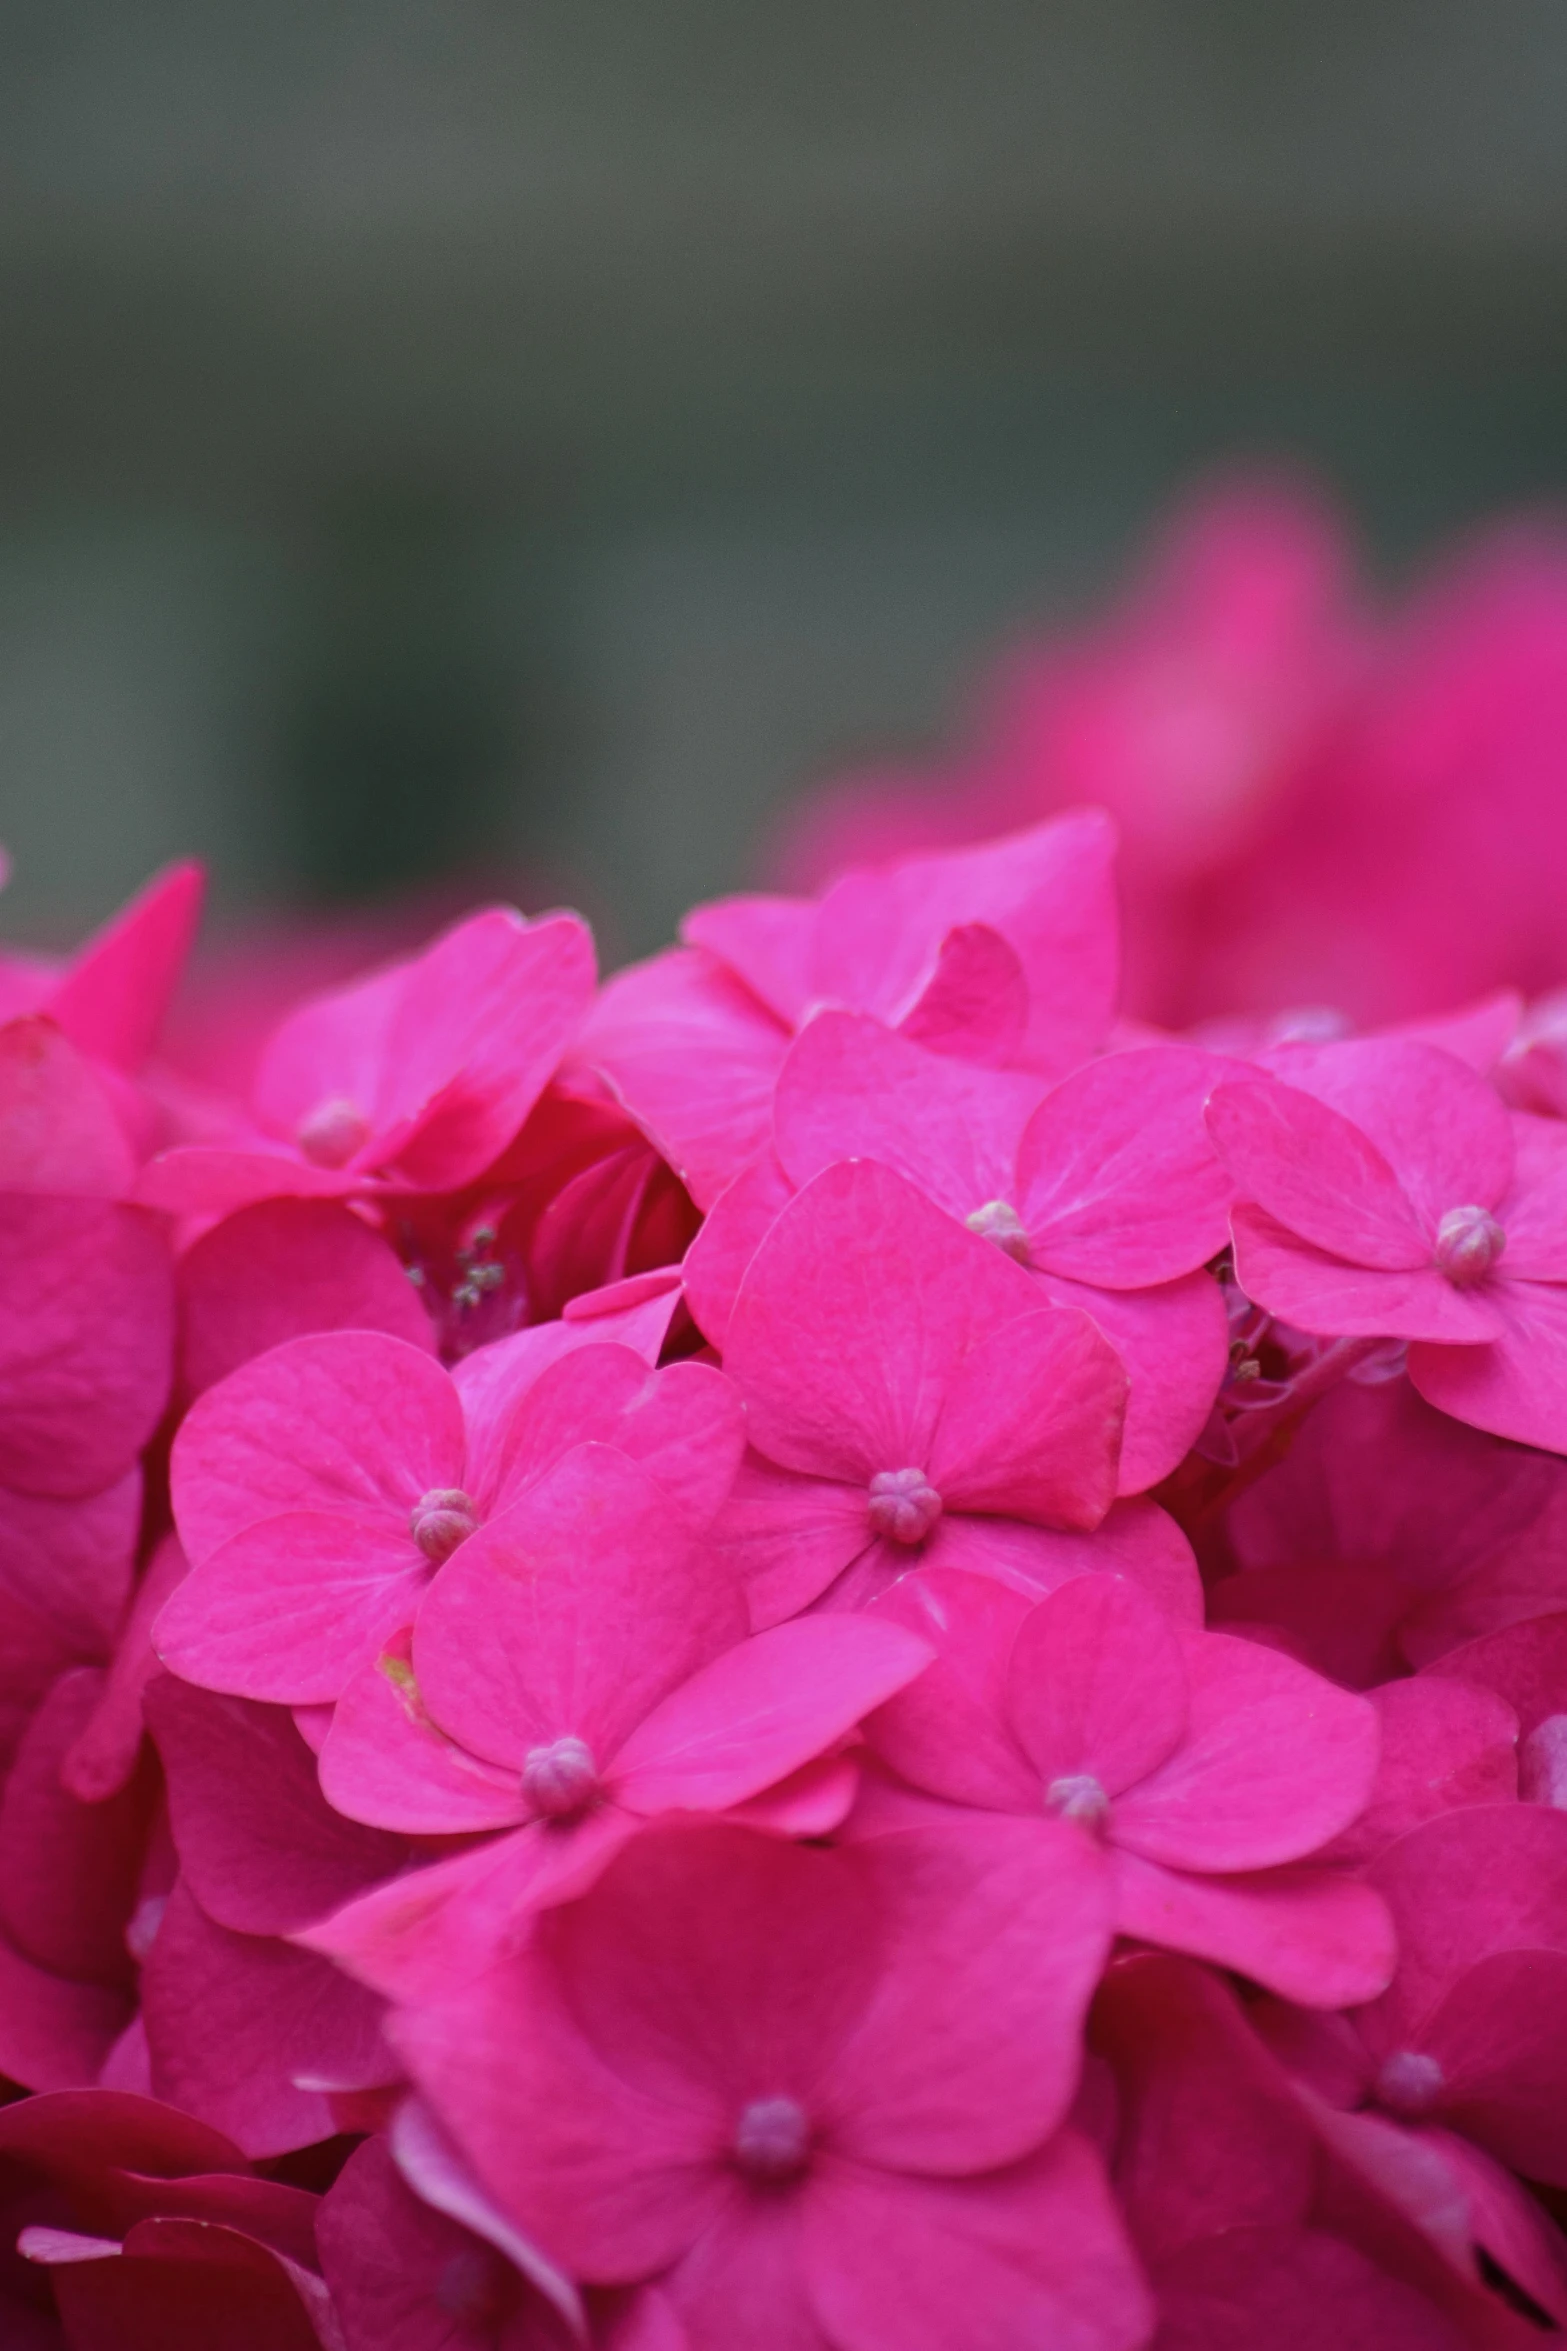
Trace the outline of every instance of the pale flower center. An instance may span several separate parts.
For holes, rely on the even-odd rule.
[[[1102,1828],[1109,1814],[1110,1804],[1107,1793],[1098,1779],[1088,1774],[1072,1774],[1059,1777],[1048,1784],[1044,1794],[1044,1809],[1048,1815],[1076,1822],[1085,1828],[1097,1832]]]
[[[808,2117],[799,2102],[785,2095],[753,2099],[743,2110],[737,2122],[731,2149],[735,2165],[750,2178],[762,2182],[780,2182],[797,2176],[806,2166],[812,2134]]]
[[[1434,1254],[1438,1268],[1455,1287],[1466,1288],[1483,1281],[1501,1256],[1506,1246],[1506,1233],[1489,1211],[1477,1205],[1467,1204],[1448,1210],[1439,1223]]]
[[[1424,2053],[1406,2050],[1392,2053],[1383,2063],[1377,2076],[1376,2091],[1381,2103],[1398,2113],[1414,2115],[1426,2112],[1436,2100],[1444,2087],[1444,2072],[1436,2059]]]
[[[562,1822],[576,1818],[589,1808],[599,1791],[599,1773],[592,1751],[582,1739],[568,1734],[530,1750],[525,1758],[520,1782],[524,1799],[542,1819]]]
[[[417,1547],[432,1564],[440,1565],[477,1529],[478,1521],[475,1505],[467,1493],[459,1489],[433,1489],[421,1497],[410,1514],[410,1532]]]
[[[370,1122],[357,1104],[346,1098],[334,1097],[319,1103],[300,1120],[296,1130],[296,1142],[303,1156],[313,1164],[334,1170],[347,1164],[363,1146],[370,1134]]]
[[[877,1535],[911,1547],[923,1541],[942,1514],[942,1499],[922,1469],[906,1468],[875,1473],[868,1488],[868,1517],[873,1530]]]
[[[1028,1235],[1019,1215],[1009,1203],[995,1198],[985,1203],[966,1218],[967,1228],[981,1237],[990,1240],[1019,1263],[1028,1264],[1030,1255]]]

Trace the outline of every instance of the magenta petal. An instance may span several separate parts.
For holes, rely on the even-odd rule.
[[[138,1070],[152,1050],[194,939],[204,888],[204,871],[198,863],[185,861],[160,873],[80,950],[50,996],[47,1010],[65,1033],[88,1055],[128,1072]]]
[[[1226,1239],[1232,1186],[1203,1125],[1203,1107],[1214,1086],[1235,1066],[1193,1049],[1172,1046],[1112,1054],[1083,1067],[1047,1096],[1028,1123],[1018,1151],[1016,1203],[1023,1217],[1035,1264],[1078,1280],[1121,1289],[1146,1288],[1194,1271],[1216,1253]]]
[[[728,2347],[743,2341],[746,2351],[836,2351],[812,2310],[801,2259],[803,2200],[800,2196],[750,2196],[733,2191],[685,2257],[666,2276],[663,2285],[680,2330],[678,2351],[728,2351]]]
[[[1516,1160],[1512,1187],[1497,1210],[1506,1233],[1506,1270],[1509,1278],[1549,1282],[1567,1279],[1567,1139],[1562,1121],[1517,1114],[1513,1120]]]
[[[924,1669],[934,1653],[930,1644],[897,1623],[864,1616],[819,1616],[795,1621],[754,1636],[709,1664],[660,1703],[634,1730],[609,1767],[616,1798],[635,1812],[720,1810],[755,1796],[813,1759]]]
[[[1065,1824],[990,1815],[870,1837],[854,1851],[870,1870],[888,1921],[887,1958],[861,2021],[838,2054],[824,2092],[837,2116],[833,2143],[856,2159],[903,2169],[965,2174],[1014,2160],[1046,2137],[1063,2118],[1077,2084],[1083,2016],[1108,1948],[1110,1890],[1101,1855],[1081,1832]]]
[[[221,1543],[250,1526],[284,1512],[342,1512],[346,1540],[355,1521],[402,1534],[411,1564],[420,1558],[407,1531],[408,1513],[430,1490],[460,1487],[466,1470],[463,1413],[450,1377],[429,1355],[396,1339],[366,1332],[338,1331],[293,1339],[244,1365],[193,1405],[176,1440],[172,1464],[175,1508],[186,1553],[196,1567]]]
[[[0,1130],[0,1190],[117,1199],[130,1192],[136,1169],[135,1156],[107,1084],[53,1021],[40,1015],[29,1015],[0,1025],[0,1099],[4,1104],[4,1120]]]
[[[1199,1271],[1147,1290],[1128,1291],[1091,1287],[1049,1272],[1036,1277],[1039,1288],[1055,1305],[1087,1312],[1119,1355],[1130,1383],[1119,1466],[1118,1490],[1123,1496],[1140,1494],[1169,1475],[1200,1436],[1219,1391],[1227,1365],[1228,1335],[1222,1292],[1208,1273]]]
[[[43,2092],[91,2086],[132,2013],[132,2000],[122,1988],[64,1978],[27,1960],[0,1935],[0,2074],[29,2090]]]
[[[744,1458],[711,1538],[746,1590],[752,1626],[759,1630],[792,1616],[821,1596],[872,1542],[864,1484],[844,1485],[775,1468],[753,1455]]]
[[[1112,1847],[1116,1931],[1156,1945],[1218,1962],[1306,2007],[1332,2009],[1375,1997],[1391,1976],[1395,1958],[1394,1930],[1386,1905],[1371,1888],[1330,1872],[1299,1868],[1232,1877],[1198,1878],[1162,1868]]]
[[[280,1940],[237,1935],[210,1922],[185,1888],[175,1887],[143,1975],[143,1993],[156,2093],[228,2134],[252,2157],[272,2156],[330,2135],[334,2127],[326,2095],[301,2080],[353,2087],[395,2078],[379,2034],[380,2003],[322,1959]]]
[[[157,1619],[153,1635],[156,1653],[175,1673],[204,1687],[282,1705],[319,1704],[336,1698],[350,1674],[411,1614],[431,1571],[406,1534],[358,1526],[345,1517],[301,1512],[274,1517],[233,1537],[207,1558],[176,1590]]]
[[[1515,1716],[1514,1731],[1527,1735],[1542,1719],[1562,1711],[1567,1695],[1567,1609],[1560,1609],[1510,1624],[1449,1649],[1422,1668],[1417,1682],[1391,1688],[1414,1691],[1452,1680],[1456,1686],[1446,1693],[1449,1703],[1468,1709],[1480,1699],[1481,1691],[1500,1694],[1490,1703],[1503,1704]]]
[[[121,1989],[132,1979],[123,1933],[137,1893],[152,1793],[145,1775],[101,1803],[82,1803],[63,1784],[62,1766],[102,1692],[102,1676],[88,1669],[61,1676],[37,1709],[13,1760],[0,1803],[0,1934],[22,1958],[56,1975]]]
[[[1111,1798],[1145,1780],[1176,1751],[1188,1723],[1188,1677],[1178,1628],[1145,1596],[1113,1574],[1077,1577],[1035,1609],[1019,1625],[1009,1664],[1004,1704],[1010,1729],[1044,1786],[1058,1779],[1088,1774]]]
[[[99,1492],[80,1497],[62,1498],[7,1492],[0,1510],[0,1588],[50,1621],[82,1657],[100,1656],[112,1645],[131,1594],[132,1574],[143,1504],[143,1480],[139,1464]]]
[[[404,1269],[385,1240],[340,1202],[271,1199],[226,1218],[198,1239],[179,1261],[177,1279],[181,1318],[180,1366],[183,1391],[195,1396],[265,1350],[306,1333],[353,1328],[386,1333],[428,1352],[435,1347],[430,1320]]]
[[[1277,1074],[1354,1124],[1391,1164],[1412,1206],[1431,1229],[1453,1205],[1471,1202],[1493,1207],[1505,1192],[1514,1168],[1514,1149],[1509,1116],[1492,1084],[1452,1054],[1424,1041],[1374,1037],[1283,1047],[1269,1057]]]
[[[1425,1400],[1453,1417],[1494,1434],[1559,1452],[1567,1448],[1567,1285],[1492,1280],[1483,1296],[1501,1324],[1492,1344],[1465,1346],[1422,1344],[1410,1348],[1409,1370],[1412,1383]]]
[[[1041,1793],[1038,1778],[1009,1729],[1005,1709],[1008,1669],[1017,1633],[1030,1614],[1026,1598],[989,1577],[928,1568],[892,1588],[878,1604],[876,1612],[915,1629],[937,1644],[934,1664],[866,1721],[865,1736],[871,1751],[914,1786],[954,1802],[994,1811],[1038,1814]]]
[[[1232,1215],[1236,1276],[1248,1296],[1295,1327],[1325,1336],[1389,1336],[1454,1343],[1469,1349],[1500,1337],[1503,1326],[1498,1309],[1500,1285],[1493,1280],[1472,1293],[1458,1290],[1431,1263],[1408,1269],[1367,1268],[1332,1255],[1299,1238],[1263,1210],[1242,1205]]]
[[[519,1767],[528,1749],[566,1735],[584,1739],[602,1767],[651,1707],[711,1658],[744,1635],[744,1596],[725,1563],[704,1545],[694,1545],[684,1521],[646,1470],[607,1446],[579,1446],[510,1508],[465,1544],[437,1579],[416,1623],[412,1658],[422,1699],[440,1728],[492,1763]]]
[[[191,1891],[213,1921],[246,1934],[285,1934],[337,1908],[352,1895],[401,1867],[405,1850],[400,1843],[333,1812],[320,1790],[315,1761],[286,1712],[196,1690],[165,1674],[147,1692],[147,1718],[165,1768],[174,1838]]]
[[[778,1160],[795,1185],[803,1185],[837,1161],[867,1157],[899,1173],[960,1221],[988,1202],[1013,1197],[1018,1141],[1041,1088],[1039,1079],[977,1069],[927,1052],[868,1016],[826,1011],[812,1020],[795,1042],[781,1072],[773,1113]]]
[[[460,1999],[403,2012],[394,2028],[397,2045],[416,2080],[504,2213],[554,2260],[590,2283],[628,2282],[667,2267],[710,2225],[734,2192],[717,2158],[722,2144],[722,2110],[694,2093],[680,2106],[632,2083],[594,2053],[541,1968],[526,1958],[501,1963],[464,1989]]]
[[[1185,1737],[1160,1768],[1116,1802],[1112,1832],[1117,1843],[1149,1860],[1198,1871],[1252,1870],[1302,1858],[1350,1824],[1364,1808],[1374,1783],[1380,1748],[1378,1716],[1367,1700],[1337,1687],[1277,1650],[1221,1633],[1184,1635],[1190,1698]]]
[[[941,942],[931,976],[899,1024],[901,1033],[933,1054],[975,1064],[1004,1068],[1022,1059],[1031,1013],[1029,983],[1018,955],[999,931],[980,921],[956,925]]]
[[[677,1362],[651,1374],[622,1411],[609,1437],[616,1448],[642,1465],[695,1531],[706,1531],[732,1488],[745,1447],[745,1419],[738,1391],[722,1372],[707,1363]]]
[[[743,1170],[719,1194],[686,1255],[683,1266],[685,1300],[699,1328],[712,1345],[722,1350],[726,1344],[730,1317],[744,1275],[773,1222],[794,1197],[794,1188],[770,1148]]]
[[[1531,1804],[1494,1804],[1443,1813],[1407,1833],[1374,1862],[1368,1874],[1391,1906],[1399,1931],[1399,1971],[1389,1994],[1362,2022],[1379,2047],[1394,2048],[1411,2038],[1457,1977],[1494,1952],[1531,1947],[1567,1951],[1567,1814]]]
[[[1154,2310],[1098,2159],[1076,2132],[1064,2131],[1026,2161],[979,2179],[934,2181],[835,2164],[805,2198],[804,2262],[812,2302],[826,2323],[827,2339],[844,2351],[954,2351],[957,2345],[1049,2345],[1049,2351],[1133,2351],[1148,2340]]]
[[[1417,1216],[1389,1162],[1357,1125],[1313,1096],[1262,1075],[1219,1085],[1208,1103],[1207,1120],[1217,1151],[1244,1198],[1303,1240],[1351,1264],[1389,1271],[1411,1270],[1430,1263],[1432,1236]]]
[[[405,1633],[350,1678],[337,1702],[320,1756],[320,1785],[328,1802],[348,1819],[421,1836],[463,1834],[512,1826],[527,1817],[517,1772],[487,1763],[447,1736],[432,1722],[420,1699]]]
[[[1155,2278],[1162,2319],[1158,2351],[1252,2351],[1266,2344],[1278,2351],[1460,2351],[1467,2340],[1418,2290],[1384,2271],[1343,2239],[1317,2230],[1237,2228],[1188,2247]]]
[[[169,1394],[173,1346],[173,1282],[167,1242],[153,1217],[113,1201],[0,1192],[0,1483],[32,1493],[63,1496],[95,1492],[124,1475],[156,1426]]]
[[[769,1141],[772,1094],[787,1043],[787,1030],[712,956],[696,948],[674,950],[618,975],[604,987],[579,1036],[575,1055],[606,1079],[627,1111],[680,1176],[699,1208],[706,1208]]]
[[[1331,1843],[1331,1858],[1345,1863],[1369,1860],[1395,1838],[1443,1810],[1478,1803],[1506,1802],[1518,1794],[1518,1717],[1492,1690],[1461,1679],[1436,1678],[1465,1672],[1459,1651],[1425,1677],[1391,1682],[1368,1693],[1381,1721],[1381,1753],[1377,1775],[1363,1813]]]
[[[1439,2105],[1440,2116],[1528,2177],[1567,2187],[1567,1987],[1567,1952],[1518,1950],[1493,1953],[1461,1975],[1422,2026],[1417,2043],[1420,2053],[1435,2058],[1443,2077]]]
[[[1128,1387],[1121,1360],[1094,1322],[1081,1313],[1047,1307],[979,1337],[955,1369],[923,1462],[947,1508],[1014,1517],[1068,1528],[1091,1529],[1100,1523],[1113,1501]]]
[[[746,892],[696,907],[681,920],[680,938],[724,964],[785,1027],[791,1028],[803,1019],[818,990],[811,966],[817,909],[808,901]]]
[[[882,1469],[925,1466],[949,1385],[974,1341],[1035,1303],[1026,1274],[991,1244],[965,1232],[902,1178],[870,1162],[833,1166],[808,1185],[771,1228],[745,1278],[732,1320],[724,1363],[745,1397],[753,1445],[781,1467],[862,1483]]]

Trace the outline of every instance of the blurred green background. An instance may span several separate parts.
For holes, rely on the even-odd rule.
[[[1478,513],[1567,488],[1567,11],[1558,0],[1069,0],[512,0],[347,0],[325,7],[288,0],[11,0],[0,21],[0,833],[16,859],[6,927],[44,938],[99,916],[157,862],[193,846],[213,861],[220,912],[459,887],[583,902],[621,953],[656,944],[687,901],[739,879],[760,823],[790,790],[837,764],[937,735],[996,634],[1101,595],[1172,488],[1221,459],[1280,454],[1322,469],[1391,573]]]

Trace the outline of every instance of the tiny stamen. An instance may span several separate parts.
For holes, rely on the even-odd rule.
[[[1424,2053],[1406,2050],[1394,2052],[1381,2064],[1376,2083],[1377,2096],[1382,2104],[1401,2114],[1416,2115],[1427,2111],[1435,2102],[1444,2087],[1443,2069],[1436,2059]]]
[[[423,1495],[410,1514],[410,1532],[417,1547],[432,1564],[439,1566],[475,1531],[479,1523],[476,1507],[467,1493],[460,1489],[433,1489]]]
[[[923,1541],[942,1514],[942,1500],[923,1470],[912,1467],[875,1473],[868,1488],[868,1517],[874,1533],[910,1547]]]
[[[991,1241],[1019,1263],[1028,1264],[1030,1259],[1028,1233],[1016,1210],[1004,1200],[994,1199],[985,1203],[966,1218],[967,1229]]]
[[[520,1778],[523,1796],[537,1814],[546,1820],[565,1821],[578,1817],[590,1807],[599,1791],[599,1772],[590,1747],[578,1737],[567,1735],[528,1751]]]
[[[1044,1809],[1048,1815],[1076,1822],[1084,1828],[1097,1833],[1108,1817],[1111,1803],[1103,1786],[1092,1774],[1074,1774],[1061,1776],[1048,1784],[1044,1795]]]
[[[809,2119],[800,2103],[787,2095],[754,2099],[743,2109],[736,2126],[732,2147],[733,2160],[739,2169],[752,2179],[768,2184],[796,2177],[806,2167],[812,2134]]]
[[[357,1154],[369,1137],[371,1124],[357,1104],[346,1098],[334,1097],[319,1103],[301,1119],[296,1129],[296,1142],[303,1156],[315,1165],[332,1169],[343,1167]]]
[[[1439,1224],[1435,1248],[1436,1265],[1456,1288],[1468,1288],[1484,1280],[1503,1253],[1507,1234],[1487,1209],[1471,1203],[1447,1210]]]

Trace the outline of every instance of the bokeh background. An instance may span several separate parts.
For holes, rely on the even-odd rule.
[[[11,936],[49,940],[100,916],[158,862],[192,847],[212,861],[220,923],[272,905],[355,906],[478,891],[582,902],[620,955],[658,944],[685,903],[744,878],[760,831],[791,793],[838,766],[938,739],[987,647],[1026,620],[1090,608],[1176,488],[1221,461],[1277,455],[1316,469],[1348,503],[1389,580],[1478,514],[1567,489],[1567,13],[1551,0],[927,0],[149,0],[13,0],[0,14],[0,824],[17,866],[4,911]]]

